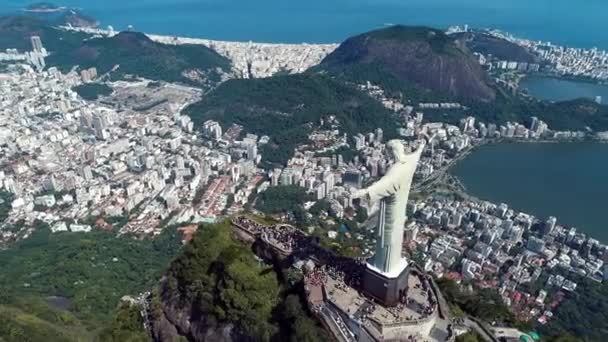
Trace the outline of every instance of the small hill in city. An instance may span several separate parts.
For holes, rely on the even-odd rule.
[[[490,84],[486,73],[466,46],[461,42],[436,29],[425,27],[412,27],[397,25],[359,35],[348,39],[322,61],[314,70],[327,72],[360,83],[368,80],[383,87],[388,91],[395,90],[407,84],[430,91],[438,95],[489,102],[495,99],[495,93]]]
[[[307,141],[307,135],[311,130],[313,125],[318,125],[322,118],[333,116],[338,120],[341,131],[351,134],[370,132],[379,127],[383,129],[387,137],[395,134],[396,126],[391,113],[377,101],[355,88],[340,81],[323,75],[313,74],[299,74],[297,75],[283,75],[260,79],[233,79],[225,82],[208,94],[200,101],[187,108],[186,112],[199,127],[205,121],[211,119],[220,122],[224,128],[237,124],[244,126],[248,132],[270,136],[271,140],[263,152],[266,161],[273,163],[283,163],[291,156],[296,145]]]
[[[155,42],[141,32],[122,32],[112,37],[101,37],[93,38],[89,34],[58,29],[54,27],[47,21],[29,16],[0,16],[0,50],[15,48],[22,52],[32,50],[30,36],[40,36],[44,46],[51,54],[46,60],[47,66],[56,66],[63,71],[68,71],[76,65],[82,68],[97,67],[99,76],[112,70],[111,77],[115,80],[129,75],[170,82],[180,82],[202,87],[212,86],[220,81],[224,73],[230,72],[230,61],[212,50],[202,45],[170,45]]]
[[[30,37],[35,35],[41,38],[45,47],[50,51],[63,51],[75,48],[85,39],[90,36],[83,33],[62,31],[54,28],[48,24],[45,20],[29,16],[5,16],[0,18],[0,52],[9,49],[17,49],[22,52],[25,51],[30,51],[32,48]]]
[[[112,37],[106,38],[96,38],[84,41],[80,46],[70,51],[60,51],[50,56],[49,63],[60,66],[65,69],[77,64],[84,68],[93,67],[98,68],[98,75],[112,71],[112,78],[121,78],[128,74],[155,80],[161,80],[169,82],[184,82],[198,85],[219,82],[223,72],[228,72],[230,68],[230,62],[212,50],[202,45],[168,45],[155,42],[141,32],[122,32]]]

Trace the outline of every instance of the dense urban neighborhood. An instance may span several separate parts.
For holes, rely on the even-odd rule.
[[[559,311],[583,287],[608,281],[607,245],[573,227],[560,224],[559,215],[539,217],[513,209],[507,203],[493,203],[471,196],[449,169],[481,145],[503,142],[552,143],[606,139],[605,133],[592,127],[561,129],[533,113],[524,121],[493,121],[475,114],[466,100],[422,100],[406,92],[397,95],[380,82],[347,80],[348,89],[377,104],[393,123],[394,130],[366,123],[372,129],[356,131],[343,113],[318,113],[318,120],[306,122],[283,163],[268,155],[282,147],[271,131],[250,127],[243,121],[227,122],[197,114],[199,102],[212,97],[214,89],[144,77],[112,78],[115,69],[101,72],[95,66],[64,68],[48,65],[45,60],[55,52],[47,50],[41,36],[32,35],[30,52],[10,48],[0,54],[0,247],[9,248],[36,235],[36,230],[46,226],[53,234],[113,232],[116,236],[144,240],[160,236],[170,227],[177,227],[184,244],[206,226],[227,224],[244,241],[252,244],[260,263],[272,264],[269,254],[297,259],[290,268],[302,278],[308,308],[337,341],[397,339],[407,335],[412,341],[458,340],[458,335],[473,334],[488,342],[520,335],[533,340],[537,330],[545,333]],[[406,279],[407,299],[389,308],[358,289],[363,278],[357,271],[376,251],[379,235],[374,230],[385,209],[376,201],[354,195],[385,175],[394,163],[389,140],[402,139],[408,153],[414,151],[420,139],[428,139],[416,169],[407,208],[401,254],[410,264]],[[241,43],[152,35],[148,36],[156,45],[203,45],[232,63],[217,84],[292,74],[306,74],[339,47],[335,44],[283,44]],[[517,38],[493,29],[482,33],[514,44],[534,55],[535,61],[506,60],[476,52],[475,57],[481,67],[490,72],[497,85],[513,90],[506,72],[543,73],[608,81],[608,53],[597,49],[574,49]],[[154,305],[165,305],[163,314],[169,322],[169,303],[143,290],[122,301],[141,305],[145,325],[155,336]],[[64,32],[75,31],[108,40],[119,34],[112,29],[62,27]],[[473,292],[496,305],[492,309],[470,304]],[[177,286],[164,278],[161,289],[182,288],[183,278],[174,275]],[[471,32],[468,27],[452,27],[446,37]],[[188,77],[203,78],[208,74],[183,71]],[[459,120],[437,120],[458,112]],[[294,113],[271,111],[279,117],[290,117]],[[222,240],[227,250],[240,248]],[[213,116],[223,110],[208,110]]]

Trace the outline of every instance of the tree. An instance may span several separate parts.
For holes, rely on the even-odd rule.
[[[467,333],[460,335],[456,337],[456,342],[480,342],[484,340],[476,333],[474,332],[467,332]]]
[[[185,302],[197,303],[198,308],[204,317],[213,317],[217,322],[234,324],[240,333],[258,340],[267,341],[277,332],[277,328],[270,322],[273,310],[279,302],[279,284],[275,273],[262,267],[247,247],[238,243],[231,238],[231,228],[229,223],[200,226],[190,242],[179,256],[171,263],[166,280],[171,286],[171,291],[177,291],[176,297]]]
[[[605,282],[600,284],[594,282],[586,278],[577,276],[571,273],[568,277],[577,282],[578,286],[575,292],[569,293],[568,297],[557,309],[553,310],[554,315],[547,325],[537,327],[543,335],[555,338],[564,336],[566,341],[572,340],[567,335],[576,337],[586,341],[605,341],[605,337],[608,336],[608,283]]]
[[[319,216],[322,214],[326,214],[330,208],[330,204],[327,200],[321,199],[316,202],[309,210],[310,213],[315,216]]]
[[[113,319],[109,327],[105,328],[100,334],[100,340],[104,342],[144,342],[149,340],[148,334],[144,328],[144,322],[141,316],[139,305],[123,302],[117,308]]]
[[[367,209],[361,206],[359,206],[356,210],[356,218],[359,223],[364,223],[368,218],[368,216]]]
[[[271,187],[259,195],[256,204],[256,208],[266,214],[280,214],[293,213],[297,210],[302,208],[303,203],[312,199],[311,195],[307,194],[304,188],[294,185],[290,185],[288,186],[279,186]]]
[[[520,323],[504,304],[500,296],[495,290],[489,289],[477,289],[474,294],[465,293],[461,291],[458,284],[454,281],[446,278],[442,278],[437,281],[438,286],[448,302],[459,307],[463,311],[470,315],[489,322],[498,322],[509,325],[515,325]]]
[[[284,333],[288,335],[289,341],[296,342],[307,342],[328,341],[330,340],[327,335],[314,319],[310,318],[304,309],[299,296],[290,293],[285,299],[283,303],[280,318],[281,316],[281,324],[286,331]]]

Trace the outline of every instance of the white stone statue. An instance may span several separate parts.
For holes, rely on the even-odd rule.
[[[426,141],[422,139],[416,150],[407,154],[401,140],[392,140],[387,143],[387,147],[391,150],[395,161],[382,178],[367,188],[360,190],[356,190],[351,194],[352,198],[366,198],[372,202],[380,201],[377,226],[377,240],[375,254],[368,262],[368,267],[390,278],[397,277],[407,266],[407,260],[401,255],[405,221],[406,221],[406,208],[411,185],[418,162]]]

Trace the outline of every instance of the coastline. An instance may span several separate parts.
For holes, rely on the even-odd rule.
[[[38,9],[34,8],[34,9],[23,8],[22,10],[23,12],[32,13],[52,13],[61,12],[67,10],[68,8],[64,6],[59,6],[61,7],[53,8],[42,8]]]
[[[291,47],[312,46],[334,49],[340,44],[338,43],[309,43],[305,42],[295,43],[271,42],[255,41],[240,41],[216,40],[197,37],[180,36],[142,32],[152,40],[163,44],[182,45],[186,44],[205,45],[216,43],[220,43],[240,45],[250,45],[252,44],[263,47],[273,47],[280,46]],[[121,32],[122,31],[116,31],[98,28],[73,27],[67,26],[59,26],[59,28],[64,30],[80,32],[111,37]]]
[[[464,179],[460,176],[453,172],[454,168],[465,160],[470,155],[475,152],[481,147],[486,146],[514,144],[590,144],[604,144],[608,142],[600,140],[579,140],[557,141],[553,140],[533,141],[529,141],[518,139],[499,139],[476,145],[467,151],[466,153],[449,164],[444,176],[437,178],[436,186],[448,188],[454,195],[461,196],[468,200],[479,202],[487,202],[495,204],[502,202],[507,203],[509,207],[515,210],[532,216],[539,222],[543,222],[543,217],[548,215],[542,215],[533,209],[524,207],[508,200],[484,199],[484,197],[477,193],[473,193],[465,184]],[[574,227],[578,228],[578,232],[587,236],[587,238],[593,238],[598,240],[602,243],[608,243],[607,237],[598,237],[597,231],[597,227],[589,227],[582,224],[571,222],[565,222],[557,225],[564,227],[564,229]],[[554,212],[547,214],[560,218],[559,209],[550,209]],[[457,184],[446,183],[446,180],[450,181]]]
[[[337,48],[339,44],[310,44],[306,43],[296,44],[225,41],[212,40],[208,39],[183,37],[144,33],[149,39],[157,43],[171,45],[202,45],[218,53],[231,61],[234,75],[239,78],[260,78],[269,77],[283,71],[290,73],[300,73],[319,63],[329,54]],[[117,31],[94,28],[88,28],[65,26],[60,26],[60,29],[82,32],[109,37],[119,34]]]

